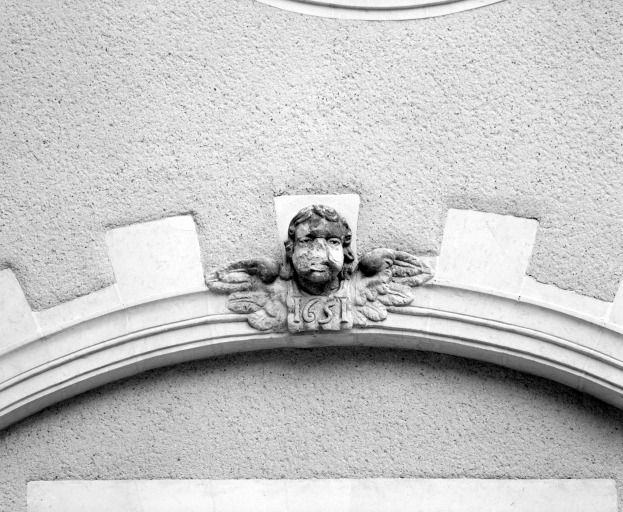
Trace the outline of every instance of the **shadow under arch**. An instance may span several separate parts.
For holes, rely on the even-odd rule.
[[[247,325],[245,315],[229,314],[224,298],[202,290],[122,307],[30,340],[0,354],[0,429],[5,427],[48,406],[93,388],[154,368],[224,354],[285,347],[296,348],[339,346],[389,347],[437,352],[488,362],[550,379],[595,396],[623,409],[623,334],[613,326],[515,297],[507,297],[484,290],[477,290],[437,284],[419,289],[411,306],[394,310],[385,321],[372,327],[347,331],[298,335],[259,332]]]

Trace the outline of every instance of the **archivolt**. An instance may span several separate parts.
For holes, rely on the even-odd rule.
[[[310,15],[338,18],[369,20],[399,20],[425,18],[444,15],[485,6],[502,1],[503,0],[329,0],[258,0],[263,3],[284,9]]]
[[[250,328],[242,315],[229,314],[223,298],[204,290],[165,298],[114,310],[18,345],[2,354],[0,376],[0,429],[47,406],[97,386],[156,367],[228,353],[282,347],[301,347],[362,345],[366,346],[407,348],[445,353],[494,363],[549,378],[594,395],[619,407],[623,407],[623,336],[616,326],[586,319],[533,302],[495,294],[491,292],[438,284],[420,289],[412,306],[394,312],[379,326],[336,333],[319,333],[308,335],[261,333]]]

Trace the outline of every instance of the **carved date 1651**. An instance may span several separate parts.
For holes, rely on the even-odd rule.
[[[248,324],[259,330],[280,332],[288,330],[293,333],[309,331],[350,329],[354,326],[361,327],[384,320],[387,316],[388,308],[406,306],[412,302],[415,287],[422,285],[433,277],[431,268],[421,259],[404,252],[387,249],[376,249],[364,254],[357,265],[351,246],[351,231],[345,219],[332,208],[322,205],[313,205],[303,209],[291,220],[285,245],[285,263],[267,259],[241,260],[208,275],[207,286],[214,292],[229,294],[228,306],[231,311],[248,315]]]

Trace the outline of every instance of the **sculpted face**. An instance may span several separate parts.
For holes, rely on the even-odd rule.
[[[308,221],[302,223],[296,227],[294,245],[292,255],[292,263],[299,279],[316,284],[325,284],[334,281],[342,269],[344,262],[343,240],[345,235],[343,227],[337,222],[329,221],[314,214]]]

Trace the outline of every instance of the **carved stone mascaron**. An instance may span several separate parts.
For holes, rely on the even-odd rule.
[[[310,331],[334,331],[362,327],[384,320],[392,309],[409,305],[414,297],[414,289],[432,278],[433,272],[426,262],[410,254],[390,249],[375,249],[365,254],[357,264],[351,249],[351,231],[343,217],[332,208],[322,205],[313,205],[303,209],[291,220],[288,231],[288,239],[285,243],[286,256],[284,264],[268,259],[259,259],[238,261],[210,274],[207,279],[208,286],[213,292],[229,294],[228,307],[233,312],[248,315],[248,323],[257,330],[296,333]]]

